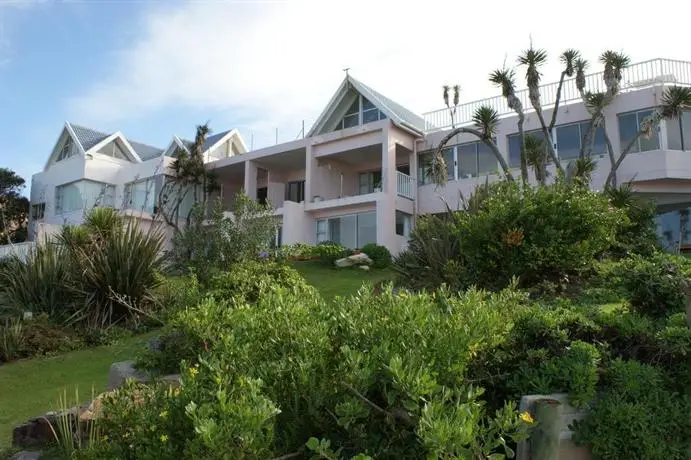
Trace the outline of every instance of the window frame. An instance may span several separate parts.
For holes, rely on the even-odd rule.
[[[376,243],[376,210],[372,210],[370,211],[364,211],[357,213],[353,213],[327,217],[315,220],[315,238],[317,243],[325,241],[332,241],[341,244],[340,241],[334,241],[330,230],[331,228],[330,221],[335,220],[339,220],[347,218],[355,217],[355,234],[354,239],[358,248],[365,245],[359,245],[360,239],[360,218],[364,215],[374,215],[375,240],[374,243]],[[323,225],[323,231],[319,228]]]
[[[80,179],[78,180],[62,184],[55,186],[55,215],[61,215],[66,213],[75,212],[81,209],[87,209],[83,206],[89,203],[92,198],[84,196],[84,192],[83,185],[87,183],[96,184],[101,186],[101,191],[99,195],[103,194],[104,197],[109,198],[110,196],[110,203],[105,200],[96,203],[96,198],[94,197],[94,202],[92,207],[98,207],[115,208],[116,189],[116,185],[114,184],[88,179]],[[77,185],[83,207],[76,209],[71,209],[67,210],[63,209],[64,205],[64,191],[68,188],[66,187],[77,184]],[[109,189],[112,194],[107,193]]]
[[[305,201],[305,179],[302,180],[290,181],[286,183],[284,200],[293,202],[300,203]],[[291,186],[295,185],[297,186],[296,197],[298,201],[293,200],[290,195],[291,190]],[[299,199],[302,195],[302,200]]]
[[[630,111],[617,113],[617,126],[619,133],[619,141],[620,143],[619,154],[621,154],[630,142],[630,138],[626,143],[622,143],[621,131],[621,118],[626,116],[635,115],[636,121],[636,134],[639,130],[643,119],[651,114],[655,111],[655,107],[644,108]],[[661,150],[662,146],[661,133],[661,128],[660,124],[655,131],[654,136],[657,140],[657,148],[641,150],[641,141],[650,141],[653,139],[645,139],[641,136],[638,137],[636,141],[636,149],[632,148],[628,153],[640,153],[658,150]],[[641,118],[639,114],[647,111],[648,114]]]

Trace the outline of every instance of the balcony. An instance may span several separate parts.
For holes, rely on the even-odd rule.
[[[685,86],[691,85],[691,62],[659,58],[630,65],[623,72],[621,92],[626,92],[654,86],[665,86],[674,84]],[[457,107],[455,118],[456,126],[471,124],[474,112],[481,106],[489,106],[495,109],[501,117],[513,115],[514,111],[509,108],[504,97],[498,96],[464,103]],[[427,133],[447,129],[452,126],[451,116],[447,107],[423,114]],[[564,80],[561,95],[560,104],[581,100],[581,96],[576,87],[575,78]],[[547,109],[554,105],[559,82],[555,82],[540,86],[543,109]],[[603,72],[586,75],[586,89],[593,92],[602,92],[606,90],[603,78]],[[520,99],[527,113],[532,110],[527,88],[516,92],[516,96]]]
[[[415,188],[414,183],[414,179],[410,176],[397,170],[397,195],[413,200],[414,198],[414,192]]]

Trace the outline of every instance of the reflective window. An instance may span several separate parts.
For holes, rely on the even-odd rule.
[[[636,136],[644,119],[653,113],[651,109],[623,114],[618,115],[620,141],[621,152],[623,152]],[[650,138],[642,136],[637,139],[630,151],[631,153],[655,150],[659,150],[659,135],[658,130],[655,130]]]
[[[672,150],[691,150],[691,111],[684,111],[679,119],[674,119],[666,120],[667,138],[668,148]]]

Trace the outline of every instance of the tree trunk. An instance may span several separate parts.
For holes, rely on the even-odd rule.
[[[536,112],[541,125],[543,134],[545,138],[545,142],[547,145],[547,152],[552,162],[554,163],[557,170],[563,173],[564,169],[559,161],[559,160],[554,149],[554,145],[551,134],[551,129],[548,128],[545,122],[541,108],[535,107]]]
[[[525,117],[522,112],[519,113],[519,117],[517,125],[518,126],[520,143],[520,164],[521,174],[522,180],[524,184],[529,184],[529,179],[527,161],[525,149],[525,145],[524,124]]]
[[[608,187],[612,185],[612,182],[616,180],[616,173],[621,164],[630,151],[636,143],[640,137],[641,137],[645,134],[645,130],[639,130],[634,137],[630,142],[625,149],[620,155],[612,167],[610,172],[605,183],[605,187]]]
[[[437,148],[437,155],[452,138],[459,134],[465,133],[470,134],[478,138],[490,148],[495,156],[507,180],[512,181],[514,180],[508,164],[496,145],[490,138],[486,138],[481,132],[475,129],[464,127],[451,130],[440,142]]]
[[[563,84],[566,77],[566,72],[562,70],[556,94],[556,98],[551,120],[549,126],[549,132],[553,129],[556,124],[556,122],[560,101]]]
[[[605,126],[603,128],[606,145],[610,162],[611,168],[613,168],[616,163],[616,159],[615,157],[613,148]],[[612,186],[615,187],[617,186],[616,175],[612,178]]]

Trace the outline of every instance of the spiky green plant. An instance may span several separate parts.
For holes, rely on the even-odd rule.
[[[566,49],[560,56],[560,60],[564,67],[562,71],[556,93],[554,109],[553,108],[552,117],[548,129],[551,131],[555,126],[560,103],[563,86],[565,79],[573,76],[576,70],[576,62],[580,55],[580,51],[573,49]]]
[[[35,313],[47,313],[53,317],[64,317],[73,298],[71,288],[72,281],[68,255],[63,247],[48,243],[42,243],[33,248],[24,259],[14,255],[8,258],[4,269],[0,271],[0,294],[8,308],[18,314],[28,311]]]
[[[515,111],[518,117],[517,125],[519,133],[521,149],[520,158],[521,176],[524,183],[528,183],[528,168],[525,156],[525,151],[524,128],[525,117],[523,105],[520,99],[515,95],[515,71],[512,69],[503,68],[492,71],[489,77],[489,81],[495,85],[501,88],[503,97],[505,97],[509,108]]]
[[[589,65],[588,61],[582,58],[577,57],[574,62],[574,66],[576,73],[576,86],[579,91],[582,95],[585,93],[585,89],[586,81],[585,72]]]
[[[525,135],[525,144],[526,160],[529,166],[533,168],[538,183],[544,185],[546,181],[547,175],[546,165],[548,164],[549,160],[546,143],[543,138],[540,138],[531,133]]]
[[[160,231],[142,232],[136,222],[130,222],[125,228],[117,232],[97,245],[91,246],[88,253],[82,253],[79,257],[83,264],[81,268],[82,274],[78,290],[85,300],[83,304],[72,317],[71,321],[84,321],[93,327],[106,327],[111,324],[136,320],[139,316],[149,314],[149,308],[153,303],[153,292],[161,283],[161,279],[158,275],[163,268],[163,235]]]
[[[4,325],[0,325],[0,362],[7,362],[15,360],[21,357],[22,350],[23,350],[26,337],[22,322],[17,318],[5,320]]]
[[[607,93],[611,96],[616,95],[619,91],[620,85],[623,75],[623,70],[629,65],[631,61],[629,56],[623,53],[610,50],[607,50],[602,53],[599,59],[604,66],[603,79],[607,88]]]
[[[499,122],[499,116],[497,110],[489,106],[480,106],[473,114],[472,120],[476,128],[482,135],[482,140],[490,139],[496,135]]]
[[[97,235],[101,238],[107,238],[121,228],[124,224],[123,218],[119,215],[117,211],[111,208],[105,208],[99,207],[93,209],[86,215],[84,225],[87,230],[93,235]]]

